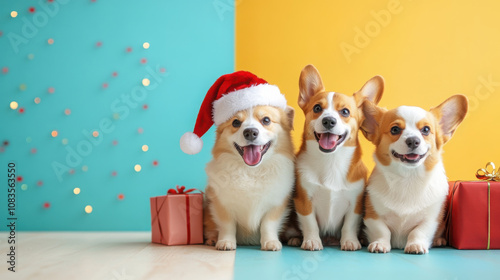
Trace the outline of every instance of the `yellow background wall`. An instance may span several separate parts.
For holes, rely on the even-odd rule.
[[[453,94],[461,93],[468,96],[470,103],[469,114],[445,148],[444,161],[449,180],[473,180],[476,169],[484,167],[486,161],[496,161],[500,166],[500,40],[499,1],[381,1],[294,1],[236,0],[236,70],[250,70],[270,83],[278,85],[296,111],[294,139],[296,147],[300,146],[304,116],[297,104],[298,92],[298,80],[301,69],[308,64],[314,64],[320,72],[327,90],[351,94],[357,90],[371,77],[378,74],[385,78],[386,84],[384,95],[379,105],[390,109],[402,105],[414,105],[427,109],[437,105]],[[365,162],[371,169],[374,164],[372,157],[373,146],[361,135]]]

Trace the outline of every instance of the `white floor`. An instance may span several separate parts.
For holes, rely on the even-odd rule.
[[[201,245],[179,246],[167,246],[150,243],[150,232],[18,232],[16,240],[16,273],[8,271],[7,256],[8,250],[11,245],[7,243],[7,232],[0,232],[0,258],[1,262],[0,279],[48,279],[52,280],[61,279],[98,279],[113,280],[164,279],[233,279],[234,252],[218,252],[212,247]]]

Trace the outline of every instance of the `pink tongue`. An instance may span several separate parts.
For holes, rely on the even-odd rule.
[[[243,158],[246,164],[251,166],[255,165],[259,163],[261,159],[261,150],[262,146],[252,145],[248,145],[250,146],[243,147]]]
[[[337,143],[337,142],[340,137],[340,136],[329,133],[324,133],[320,134],[319,144],[322,148],[326,150],[330,150],[334,148]]]
[[[418,154],[406,154],[403,156],[407,159],[412,160],[416,160],[419,156]]]

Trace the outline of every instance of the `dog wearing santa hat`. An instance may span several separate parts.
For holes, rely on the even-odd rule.
[[[193,133],[189,132],[181,137],[181,149],[188,154],[195,154],[201,151],[202,145],[201,137],[214,123],[217,127],[215,144],[212,150],[213,159],[206,166],[208,184],[205,190],[206,198],[204,217],[204,235],[206,245],[214,245],[219,250],[235,250],[237,245],[260,245],[262,250],[279,251],[282,247],[278,237],[282,229],[284,218],[288,215],[290,198],[294,183],[294,153],[290,132],[293,127],[294,110],[286,104],[286,99],[277,86],[269,84],[264,80],[247,71],[239,71],[234,73],[221,76],[208,91],[200,109]]]

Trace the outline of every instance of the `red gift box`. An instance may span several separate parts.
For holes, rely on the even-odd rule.
[[[488,181],[458,181],[454,182],[449,182],[450,189],[448,209],[449,220],[448,231],[448,239],[451,246],[460,249],[500,249],[500,182]]]
[[[152,242],[168,245],[176,245],[199,244],[203,243],[203,193],[190,193],[195,189],[184,190],[184,187],[177,187],[177,191],[173,189],[169,190],[168,195],[155,197],[150,197],[151,207],[152,229]]]

